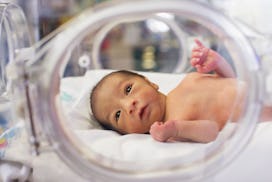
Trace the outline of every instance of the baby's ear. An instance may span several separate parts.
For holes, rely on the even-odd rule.
[[[159,90],[159,86],[156,84],[152,82],[151,83],[152,87],[156,89],[157,90]]]
[[[159,90],[159,86],[156,84],[152,82],[148,79],[145,77],[144,76],[145,79],[154,89]]]

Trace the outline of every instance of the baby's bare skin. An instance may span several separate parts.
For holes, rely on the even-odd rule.
[[[189,139],[200,142],[207,142],[214,139],[219,131],[221,130],[229,118],[235,107],[234,112],[232,119],[234,121],[238,120],[240,112],[242,109],[242,104],[235,106],[235,103],[238,91],[237,80],[230,78],[228,79],[219,77],[216,75],[212,75],[196,73],[189,73],[180,84],[167,95],[165,119],[165,122],[154,123],[151,127],[150,132],[154,138],[160,141],[166,141],[170,139],[181,140]],[[192,134],[197,135],[204,130],[206,135],[203,140],[197,140],[197,136],[191,136]],[[191,125],[189,130],[187,125]],[[187,127],[187,129],[182,129],[182,127]],[[243,91],[242,87],[239,91]]]
[[[239,120],[238,119],[242,109],[242,104],[238,105],[234,105],[237,97],[240,90],[242,96],[244,93],[244,88],[242,88],[238,85],[237,80],[232,78],[234,74],[225,64],[225,60],[217,53],[204,47],[200,42],[196,41],[198,46],[193,50],[191,64],[196,68],[198,72],[188,74],[177,87],[170,92],[167,96],[165,118],[165,122],[157,122],[152,125],[150,131],[151,135],[158,141],[178,140],[190,140],[200,142],[208,142],[214,140],[219,132],[223,127],[230,117],[230,114],[235,111],[232,118],[233,121]],[[217,74],[202,74],[211,71],[216,71]],[[240,100],[236,103],[243,103],[243,97],[240,97]]]

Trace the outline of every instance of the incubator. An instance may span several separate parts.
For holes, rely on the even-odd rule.
[[[22,12],[16,5],[8,3],[1,5],[1,27],[0,32],[1,42],[1,95],[0,99],[1,113],[1,127],[4,128],[1,137],[1,152],[2,164],[9,161],[8,151],[12,141],[24,136],[30,143],[25,146],[33,158],[47,152],[54,152],[73,170],[86,180],[93,181],[192,181],[210,178],[229,164],[245,149],[251,140],[258,124],[260,112],[264,105],[272,105],[272,53],[271,34],[262,34],[245,24],[229,17],[210,4],[183,0],[138,0],[136,1],[113,1],[100,4],[96,7],[89,8],[35,44],[31,44],[27,25]],[[192,71],[189,61],[194,38],[201,39],[206,45],[216,50],[226,57],[234,69],[238,79],[247,83],[249,88],[244,112],[239,121],[234,124],[229,121],[215,141],[209,144],[157,143],[151,139],[149,135],[136,135],[120,136],[114,132],[102,130],[98,124],[92,120],[91,113],[88,108],[89,93],[93,85],[104,75],[112,70],[121,69],[133,69],[161,82],[162,89],[166,92],[178,82],[177,76]],[[113,45],[107,53],[103,52],[103,47],[110,36],[118,45],[118,31],[122,33],[123,43],[120,47]],[[28,163],[22,173],[31,172],[31,163]],[[114,56],[117,50],[119,55],[134,55],[129,57]],[[170,152],[174,154],[170,157],[166,154]],[[145,149],[140,146],[150,146]],[[130,148],[125,150],[121,147]],[[174,83],[169,83],[169,79]]]

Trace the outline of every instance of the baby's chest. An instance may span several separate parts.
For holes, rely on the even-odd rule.
[[[192,97],[191,99],[180,97],[176,97],[168,100],[166,112],[166,120],[190,120],[196,117],[199,105],[197,102],[196,103]]]
[[[199,91],[194,92],[193,91],[185,93],[169,95],[167,103],[167,119],[186,120],[195,120],[205,118],[209,118],[213,113],[214,115],[214,109],[217,108],[218,102],[216,98],[216,94],[205,94],[205,91],[201,93],[199,93]]]

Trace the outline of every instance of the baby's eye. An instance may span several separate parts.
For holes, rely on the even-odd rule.
[[[121,111],[117,111],[115,115],[115,117],[116,123],[118,121],[121,113]]]
[[[132,86],[133,85],[129,85],[125,88],[125,92],[126,94],[130,93]]]

